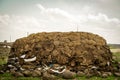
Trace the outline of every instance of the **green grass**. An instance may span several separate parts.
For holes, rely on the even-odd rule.
[[[41,80],[41,78],[39,77],[15,77],[9,73],[3,73],[5,74],[0,74],[0,80]]]
[[[13,76],[9,73],[3,73],[5,74],[0,74],[0,80],[43,80],[39,77],[15,77]],[[120,80],[120,77],[116,77],[112,75],[113,76],[110,76],[106,78],[99,77],[95,76],[88,78],[84,76],[82,77],[76,77],[77,80]],[[61,80],[66,80],[64,79],[58,79]],[[73,80],[71,79],[70,79],[68,80]]]
[[[16,80],[41,80],[41,78],[39,77],[20,77]]]
[[[12,80],[13,79],[14,80],[14,77],[9,73],[3,73],[5,74],[0,74],[0,80]]]
[[[0,47],[0,65],[5,64],[7,63],[8,57],[10,50],[11,49],[7,48]]]
[[[115,60],[116,61],[120,62],[120,52],[115,52],[117,53],[113,53],[113,57]]]
[[[0,59],[0,65],[6,64],[8,59],[8,57],[6,56],[2,56]]]
[[[120,80],[120,78],[118,77],[112,76],[108,76],[110,77],[105,78],[94,76],[89,78],[83,77],[79,77],[76,79],[81,80]]]

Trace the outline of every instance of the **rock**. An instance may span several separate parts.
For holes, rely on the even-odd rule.
[[[9,72],[13,74],[15,74],[15,70],[11,69],[10,70]]]
[[[9,70],[4,71],[8,73],[11,71]]]
[[[59,74],[63,77],[61,78],[68,79],[74,79],[76,77],[76,73],[74,72],[72,72],[68,70],[65,71],[61,74]]]
[[[55,74],[56,73],[49,69],[46,71],[51,74]]]
[[[86,75],[85,74],[85,73],[81,71],[78,71],[77,74],[77,76],[81,77]]]
[[[113,67],[113,69],[115,72],[119,71],[117,67]]]
[[[96,76],[100,76],[99,77],[103,74],[99,71],[97,71]]]
[[[41,75],[41,71],[37,70],[33,70],[32,75],[34,77],[42,76]]]
[[[16,77],[23,77],[24,75],[20,72],[15,72],[13,75]]]
[[[0,70],[0,74],[3,74],[5,72],[2,70]]]
[[[92,77],[93,75],[94,77],[94,73],[87,73],[85,76],[88,78]]]
[[[112,74],[112,72],[107,72],[105,73],[109,75],[107,76],[111,76]]]
[[[33,65],[22,65],[22,68],[27,69],[34,69],[36,67]]]
[[[120,77],[120,72],[115,72],[114,74],[115,76]]]
[[[101,77],[102,76],[104,78],[108,77],[108,74],[106,73],[102,73]]]
[[[53,75],[48,73],[49,72],[44,72],[42,76],[42,80],[58,80],[56,76]]]
[[[23,75],[27,77],[32,75],[32,71],[28,70],[25,70],[21,73],[25,74]]]

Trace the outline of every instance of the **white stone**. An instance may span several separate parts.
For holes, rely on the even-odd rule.
[[[97,69],[97,67],[96,66],[92,66],[92,69]]]
[[[55,73],[61,74],[61,73],[65,72],[66,69],[63,69],[60,73],[60,71],[52,69],[49,69]]]
[[[9,58],[15,60],[19,58],[17,57],[13,58]]]
[[[107,65],[110,66],[110,62],[107,62]]]
[[[41,68],[37,68],[37,70],[41,70]]]
[[[21,67],[20,68],[20,69],[21,70],[23,70],[21,71],[26,70]]]
[[[35,57],[27,59],[24,59],[25,62],[29,62],[37,60],[36,59],[36,55]]]
[[[12,65],[8,65],[8,67],[15,67]]]
[[[25,58],[26,55],[24,54],[25,55],[21,55],[20,58]]]

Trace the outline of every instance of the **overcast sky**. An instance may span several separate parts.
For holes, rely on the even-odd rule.
[[[28,31],[30,35],[32,33],[43,32],[47,32],[58,31],[62,32],[77,31],[77,26],[79,31],[90,32],[97,34],[98,34],[106,39],[108,43],[115,43],[120,44],[120,36],[119,38],[120,32],[120,0],[0,0],[0,41],[2,41],[6,40],[10,41],[10,37],[11,35],[11,40],[14,41],[19,38],[26,36]]]

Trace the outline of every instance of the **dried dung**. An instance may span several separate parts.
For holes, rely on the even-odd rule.
[[[108,46],[107,45],[106,40],[98,35],[92,33],[84,32],[53,32],[45,33],[47,32],[43,32],[41,33],[32,34],[27,37],[22,38],[18,39],[14,42],[12,47],[11,50],[9,58],[17,58],[17,60],[19,63],[20,67],[29,69],[27,68],[33,69],[39,65],[42,66],[44,66],[44,64],[50,67],[51,65],[58,64],[62,66],[64,65],[68,68],[67,69],[73,72],[83,71],[84,72],[86,68],[88,71],[84,73],[89,73],[92,70],[90,69],[95,69],[99,71],[111,71],[112,69],[111,65],[112,63],[112,54]]]

